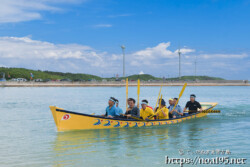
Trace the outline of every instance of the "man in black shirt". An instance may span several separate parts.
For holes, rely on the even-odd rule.
[[[125,114],[126,117],[128,118],[132,117],[131,116],[140,118],[140,113],[139,109],[135,106],[135,101],[136,103],[135,99],[131,98],[129,98],[128,101],[127,100],[129,106]]]
[[[195,114],[198,110],[199,107],[200,110],[198,111],[202,111],[202,108],[199,102],[195,101],[196,96],[193,94],[191,94],[190,97],[190,101],[187,102],[185,108],[183,109],[184,113],[188,107],[189,111],[190,112],[194,112]]]

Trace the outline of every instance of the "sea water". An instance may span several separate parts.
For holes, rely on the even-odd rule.
[[[172,158],[213,158],[218,157],[241,158],[247,158],[245,166],[250,166],[250,87],[223,86],[213,87],[187,87],[180,101],[182,108],[189,99],[189,94],[194,93],[197,97],[197,101],[204,102],[218,102],[218,105],[215,109],[221,110],[221,113],[211,114],[202,118],[189,120],[173,125],[138,128],[131,128],[96,130],[88,130],[65,132],[57,132],[55,124],[51,113],[49,109],[49,105],[55,105],[68,110],[83,113],[88,113],[103,114],[107,105],[109,97],[113,96],[119,99],[121,108],[125,110],[125,98],[126,96],[124,87],[82,87],[76,88],[60,87],[38,88],[26,87],[28,88],[0,88],[0,166],[86,166],[90,167],[95,166],[166,166],[165,161],[165,156]],[[140,99],[147,99],[151,106],[155,106],[160,87],[141,87]],[[181,87],[163,87],[162,91],[163,97],[166,100],[171,97],[178,97]],[[129,97],[137,98],[137,87],[129,87]],[[223,164],[213,166],[224,166]]]

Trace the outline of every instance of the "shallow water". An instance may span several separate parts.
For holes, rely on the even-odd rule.
[[[1,114],[0,121],[0,166],[166,166],[165,161],[165,156],[176,158],[184,157],[194,158],[197,154],[191,155],[189,151],[194,152],[197,150],[230,150],[231,154],[229,157],[247,158],[247,164],[244,166],[249,166],[250,154],[250,88],[248,87],[187,87],[180,102],[182,107],[188,99],[189,94],[195,93],[199,102],[217,102],[220,104],[215,108],[221,110],[221,114],[210,114],[203,118],[190,120],[174,125],[139,128],[74,131],[70,132],[57,132],[51,113],[49,109],[49,105],[55,105],[68,110],[85,113],[91,113],[102,114],[107,104],[107,100],[111,96],[117,97],[120,101],[121,108],[125,108],[125,87],[93,87],[71,88],[0,88],[0,110]],[[148,99],[151,106],[155,106],[156,99],[158,95],[159,87],[141,87],[141,99]],[[163,87],[162,92],[165,99],[178,96],[182,87]],[[129,87],[129,97],[136,97],[136,87]],[[198,155],[201,157],[222,157],[222,155]],[[179,149],[184,150],[184,155],[179,155]]]

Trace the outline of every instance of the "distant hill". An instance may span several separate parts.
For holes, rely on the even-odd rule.
[[[176,77],[178,78],[167,78],[167,80],[225,80],[222,78],[216,77],[202,76],[183,76],[180,78]]]
[[[180,80],[182,81],[187,80],[185,81],[192,80],[225,80],[222,78],[215,77],[203,76],[182,76],[180,79],[179,77],[173,78],[165,78],[165,80],[171,80],[176,81]],[[151,80],[155,81],[159,81],[163,80],[163,78],[155,77],[151,75],[147,74],[143,74],[139,75],[134,75],[128,76],[128,79],[131,80],[136,80],[138,79],[146,81]],[[124,79],[123,77],[120,79]]]
[[[6,79],[17,78],[26,78],[28,81],[30,78],[30,74],[31,72],[34,76],[34,79],[38,79],[39,78],[44,80],[47,79],[55,80],[60,79],[67,79],[74,80],[78,79],[87,80],[91,79],[100,80],[103,78],[94,75],[82,74],[65,73],[59,72],[44,71],[36,70],[31,70],[23,68],[8,68],[0,67],[0,72],[4,72],[5,74]],[[10,76],[10,78],[8,78],[8,73]]]
[[[114,80],[117,78],[102,78],[98,76],[86,74],[76,73],[69,73],[55,72],[49,71],[33,70],[22,68],[10,68],[0,67],[0,73],[4,72],[6,76],[5,76],[7,80],[13,78],[26,78],[28,81],[30,78],[30,73],[33,73],[34,77],[34,79],[38,79],[39,78],[44,80],[47,79],[55,80],[60,79],[80,80],[85,80],[85,81],[94,79],[95,80],[99,81],[103,79],[110,80]],[[179,79],[180,78],[166,78],[166,80],[187,80],[185,81],[198,79],[199,80],[225,80],[222,78],[213,77],[205,76],[183,76]],[[135,80],[139,79],[143,81],[150,81],[148,80],[155,81],[160,81],[163,79],[162,78],[151,76],[153,75],[146,74],[142,74],[140,75],[132,75],[128,76],[129,81],[130,80]],[[120,80],[124,79],[126,78],[121,77]],[[10,76],[10,78],[8,78],[8,73]]]
[[[131,75],[125,78],[128,78],[128,80],[138,80],[138,79],[146,81],[151,80],[162,80],[162,78],[158,78],[148,74],[141,74],[137,75]],[[122,77],[121,77],[120,79],[126,79]]]

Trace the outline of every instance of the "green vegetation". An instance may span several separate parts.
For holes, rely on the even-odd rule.
[[[75,79],[88,80],[93,79],[97,80],[101,80],[102,78],[97,76],[85,74],[78,74],[66,73],[58,72],[44,71],[36,70],[38,71],[21,68],[8,68],[0,67],[0,72],[4,72],[7,80],[13,78],[24,78],[28,80],[30,80],[30,74],[31,72],[34,76],[33,80],[34,79],[43,79],[43,80],[47,79],[54,80],[60,79],[64,79],[77,80]],[[10,77],[9,79],[8,75],[9,73]]]
[[[167,80],[223,80],[225,79],[216,77],[202,76],[183,76],[179,79],[178,77],[176,78],[168,78]]]
[[[180,79],[179,77],[173,78],[167,78],[164,80],[172,81],[170,80],[177,81],[179,80],[184,81],[201,80],[225,80],[222,78],[213,77],[205,76],[182,76]],[[141,79],[139,80],[150,81],[148,80],[155,81],[161,81],[164,79],[162,78],[154,77],[154,76],[147,74],[143,74],[141,75],[134,75],[128,76],[129,81],[130,80],[134,80]],[[121,78],[119,79],[123,79],[125,78]]]
[[[66,73],[58,72],[44,71],[44,73],[55,76],[60,76],[60,79],[64,79],[79,80],[84,80],[86,81],[95,79],[93,80],[102,80],[102,78],[94,75],[85,74],[77,73],[73,74],[75,73]]]
[[[158,78],[148,74],[143,74],[139,75],[140,74],[136,75],[132,75],[128,76],[128,80],[138,80],[139,79],[143,81],[154,80],[162,80],[162,78]],[[122,77],[120,78],[118,79],[126,79]]]
[[[98,76],[85,74],[76,73],[68,73],[56,72],[48,71],[32,70],[21,68],[10,68],[0,67],[0,72],[4,72],[7,80],[13,78],[25,78],[30,81],[30,73],[33,73],[34,77],[33,79],[44,79],[42,80],[48,79],[53,80],[62,79],[79,80],[83,80],[87,81],[90,80],[94,80],[92,79],[99,81],[104,79]],[[185,81],[198,79],[199,80],[225,80],[221,78],[220,78],[205,76],[184,76],[179,79],[180,78],[168,78],[165,80],[187,80]],[[150,81],[148,80],[155,81],[162,81],[162,78],[155,77],[151,75],[147,74],[143,74],[141,75],[134,75],[128,76],[129,81],[130,80],[135,80],[139,79],[143,81]],[[117,78],[104,78],[107,80],[114,80]],[[126,79],[122,77],[118,79],[121,80]],[[9,73],[10,77],[7,77]]]

